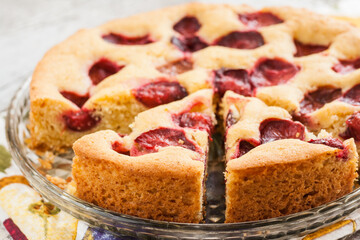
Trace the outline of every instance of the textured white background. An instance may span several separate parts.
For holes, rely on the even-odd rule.
[[[131,0],[127,1],[121,0],[47,0],[0,0],[0,110],[5,108],[8,104],[11,96],[25,78],[30,75],[36,64],[41,58],[47,49],[74,33],[77,29],[94,27],[108,20],[123,17],[137,13],[162,7],[191,1],[187,0]],[[229,0],[227,1],[200,1],[203,2],[223,2],[240,4],[245,3],[256,7],[260,7],[266,5],[289,5],[305,7],[318,12],[328,14],[339,15],[360,16],[360,0],[260,0],[243,0],[241,1]]]

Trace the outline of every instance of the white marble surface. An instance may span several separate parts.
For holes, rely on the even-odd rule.
[[[30,75],[36,64],[50,47],[66,38],[80,28],[89,28],[100,24],[111,19],[123,17],[137,13],[162,7],[191,1],[187,0],[133,0],[129,1],[119,0],[51,0],[0,0],[0,110],[4,108],[8,105],[11,96],[25,78]],[[199,1],[202,2],[214,2],[245,3],[257,7],[268,5],[290,5],[308,8],[324,14],[340,14],[352,16],[360,16],[360,0],[260,0],[246,0],[238,1],[234,0],[222,1],[211,0],[213,1]]]

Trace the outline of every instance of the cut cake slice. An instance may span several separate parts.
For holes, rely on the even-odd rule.
[[[151,109],[139,114],[132,126],[133,131],[130,135],[122,137],[110,130],[100,131],[83,137],[76,141],[73,147],[75,153],[72,172],[76,187],[76,196],[84,200],[117,212],[152,219],[179,222],[200,222],[203,218],[203,211],[204,181],[205,177],[209,134],[215,122],[213,111],[212,90],[201,90],[181,100]]]
[[[286,215],[306,210],[334,200],[352,191],[356,177],[358,155],[354,141],[350,139],[343,142],[334,138],[323,132],[319,135],[324,138],[318,138],[308,132],[301,123],[292,121],[291,117],[285,110],[278,107],[269,107],[259,99],[241,96],[232,92],[226,92],[222,103],[223,115],[226,120],[226,140],[225,144],[226,156],[226,222],[238,222],[264,219]]]

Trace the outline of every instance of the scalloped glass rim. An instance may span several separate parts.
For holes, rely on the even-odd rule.
[[[6,135],[12,156],[17,165],[34,188],[48,200],[52,202],[60,208],[77,218],[85,221],[95,226],[99,226],[114,232],[138,237],[145,236],[157,236],[178,237],[182,236],[193,237],[199,236],[225,239],[242,236],[244,237],[265,236],[303,236],[325,226],[333,223],[357,209],[360,202],[360,187],[349,194],[337,200],[309,210],[281,217],[251,222],[235,223],[211,223],[197,224],[179,223],[151,220],[117,213],[102,208],[77,198],[60,189],[51,183],[35,169],[25,150],[25,146],[22,137],[21,121],[27,116],[30,103],[29,96],[29,89],[31,78],[28,78],[24,83],[17,91],[12,100],[7,112],[6,123]]]

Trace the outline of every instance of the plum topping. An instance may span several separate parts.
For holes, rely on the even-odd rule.
[[[309,44],[305,44],[300,42],[296,40],[294,40],[294,41],[296,48],[296,52],[294,56],[296,57],[300,57],[309,55],[317,53],[324,51],[329,47],[327,46],[317,45]]]
[[[156,82],[152,82],[144,85],[137,89],[135,89],[134,94],[137,100],[143,104],[148,107],[153,107],[164,104],[181,99],[188,95],[187,90],[177,82],[171,82],[164,80]]]
[[[322,138],[324,139],[320,139],[310,140],[309,143],[319,144],[323,144],[328,146],[330,147],[337,148],[342,150],[337,153],[337,158],[341,159],[341,160],[345,161],[348,159],[348,155],[349,151],[348,150],[343,144],[341,140],[333,138]]]
[[[340,149],[344,149],[344,147],[343,143],[339,139],[331,138],[324,138],[320,139],[313,139],[308,142],[310,143],[317,144],[321,144],[326,145],[331,147]]]
[[[291,63],[279,58],[273,59],[260,59],[256,65],[253,73],[251,77],[251,81],[255,87],[271,86],[285,83],[295,76],[300,69],[298,67]]]
[[[121,143],[117,141],[112,144],[112,149],[117,152],[121,154],[127,155],[131,155],[130,154],[129,150],[124,147],[122,143],[121,145]]]
[[[89,130],[95,126],[101,119],[98,117],[94,117],[91,111],[84,109],[77,111],[68,111],[63,114],[63,118],[68,129],[75,131],[84,131]],[[109,60],[103,58],[93,64],[88,73],[93,85],[96,85],[109,76],[114,74],[118,72],[123,66],[119,66],[115,63]],[[68,91],[61,91],[60,93],[66,98],[76,104],[80,109],[89,98],[89,92],[85,95],[79,95],[75,93]]]
[[[171,62],[157,68],[157,70],[161,72],[170,76],[175,76],[191,70],[193,69],[193,64],[190,60],[186,59],[182,59],[177,61]]]
[[[174,115],[172,116],[173,122],[177,125],[184,128],[192,128],[197,129],[204,130],[211,134],[213,127],[212,121],[210,116],[202,113],[196,112],[187,112],[182,114]]]
[[[222,69],[215,71],[214,83],[215,91],[221,96],[223,96],[227,90],[231,90],[239,94],[246,96],[252,96],[253,92],[256,87],[271,86],[285,83],[295,76],[300,69],[300,68],[291,63],[279,58],[271,59],[261,58],[256,64],[250,75],[247,70],[243,69],[232,69],[226,70]]]
[[[174,25],[173,29],[182,35],[179,37],[172,37],[170,42],[174,45],[180,50],[184,52],[194,52],[202,49],[207,47],[209,45],[199,37],[195,35],[198,30],[199,30],[201,26],[196,17],[186,16]]]
[[[341,100],[341,101],[354,105],[360,105],[360,84],[356,85],[345,93]]]
[[[277,140],[284,139],[297,139],[304,140],[305,138],[305,128],[301,123],[290,121],[292,120],[274,119],[265,119],[260,125],[260,140],[262,144],[265,143]]]
[[[82,107],[89,98],[89,94],[83,95],[79,95],[76,93],[68,91],[61,91],[60,93],[67,99],[74,103],[75,104],[80,108]]]
[[[265,44],[264,40],[262,36],[259,32],[255,31],[240,32],[236,31],[232,32],[227,35],[222,37],[218,40],[217,40],[215,44],[221,46],[239,49],[254,49],[259,47]]]
[[[357,141],[360,141],[360,112],[356,112],[358,113],[354,113],[350,118],[349,117],[346,121],[347,128],[345,132],[342,134],[340,136],[346,139],[350,138],[354,138],[356,142]]]
[[[199,30],[201,26],[197,18],[189,16],[186,16],[176,23],[173,27],[174,30],[178,32],[182,35],[186,37],[190,37],[195,35],[195,33]]]
[[[335,100],[341,97],[342,93],[342,92],[341,88],[337,88],[330,86],[322,86],[324,87],[319,87],[317,90],[310,92],[305,95],[303,100],[300,102],[301,114],[304,114],[309,113],[318,109],[325,105],[325,104]]]
[[[160,149],[159,148],[170,146],[178,146],[195,151],[197,150],[195,144],[187,139],[183,130],[167,128],[160,128],[152,130],[147,132],[143,133],[134,140],[136,145],[131,149],[130,154],[132,156],[137,156],[149,153],[156,152]]]
[[[230,110],[227,115],[226,118],[225,122],[226,126],[226,128],[228,128],[235,124],[237,121],[234,117],[232,111]]]
[[[231,90],[239,94],[241,94],[245,96],[251,96],[252,94],[252,87],[250,82],[250,78],[247,71],[243,69],[233,69],[227,70],[221,69],[217,71],[215,71],[215,76],[214,80],[215,90],[220,96],[221,97],[224,95],[227,90]]]
[[[250,151],[251,149],[255,148],[255,146],[249,142],[244,140],[241,140],[239,144],[239,154],[238,158],[239,157]]]
[[[195,52],[204,48],[208,47],[208,44],[200,39],[199,37],[195,36],[194,37],[184,38],[171,37],[171,43],[177,47],[180,50],[184,52]]]
[[[360,68],[360,57],[359,59],[353,60],[340,60],[339,63],[335,64],[332,69],[336,72],[342,74],[346,74],[355,71],[355,70]]]
[[[253,139],[249,139],[251,140],[240,140],[239,144],[238,145],[238,149],[234,154],[232,158],[233,159],[238,158],[245,154],[260,144],[259,142]]]
[[[125,66],[119,66],[115,63],[109,60],[103,58],[93,64],[88,73],[91,80],[94,85],[96,85],[106,78],[116,73],[124,67]]]
[[[64,114],[63,117],[64,120],[67,128],[71,130],[79,132],[84,131],[90,130],[92,128],[99,122],[100,122],[100,118],[92,115],[92,111],[82,109],[78,111],[70,111]]]
[[[148,44],[153,42],[153,41],[148,34],[144,36],[136,37],[128,37],[120,34],[110,33],[111,34],[104,35],[102,38],[106,41],[110,43],[122,45],[143,45]]]
[[[263,27],[281,23],[284,21],[275,15],[269,12],[254,12],[256,13],[251,13],[239,14],[239,18],[241,22],[249,27],[255,28],[259,27]]]

